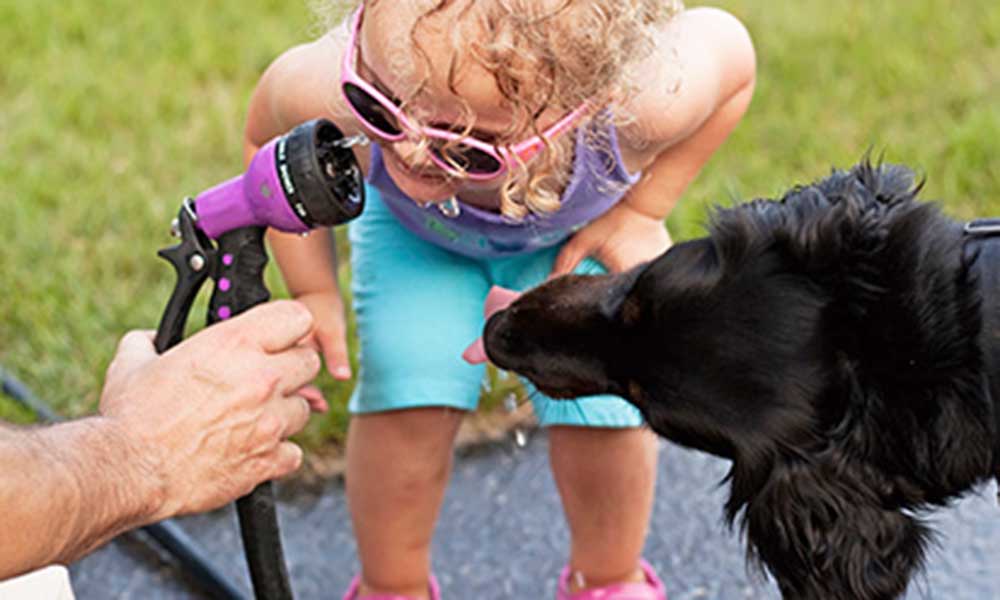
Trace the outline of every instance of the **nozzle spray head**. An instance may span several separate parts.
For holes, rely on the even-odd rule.
[[[304,233],[316,227],[337,225],[349,221],[361,213],[364,203],[363,177],[350,146],[361,138],[346,138],[333,123],[325,119],[317,119],[302,124],[286,134],[272,140],[258,150],[245,173],[202,192],[194,201],[198,227],[213,239],[238,227],[253,226],[271,227],[289,233]]]

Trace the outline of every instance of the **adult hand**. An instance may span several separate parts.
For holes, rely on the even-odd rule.
[[[571,273],[582,260],[589,256],[599,261],[611,272],[620,272],[659,256],[671,246],[671,240],[663,221],[639,212],[623,201],[573,235],[563,247],[555,260],[550,278]]]
[[[305,387],[319,371],[320,361],[315,351],[300,344],[311,333],[313,321],[307,308],[294,301],[277,301],[256,308],[198,333],[158,357],[154,351],[151,332],[131,332],[123,338],[107,373],[99,409],[103,419],[134,450],[131,454],[144,460],[144,471],[158,482],[162,500],[153,521],[180,514],[211,510],[251,491],[259,483],[291,473],[301,465],[302,450],[286,438],[303,429],[312,410],[326,410],[326,402],[315,388]]]

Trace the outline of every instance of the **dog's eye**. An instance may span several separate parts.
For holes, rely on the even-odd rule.
[[[638,299],[631,296],[625,299],[622,303],[620,312],[622,321],[624,324],[629,325],[639,322],[641,317],[641,308]]]

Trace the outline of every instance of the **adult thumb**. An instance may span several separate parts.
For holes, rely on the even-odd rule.
[[[134,330],[127,333],[121,338],[115,354],[108,368],[108,373],[118,373],[125,374],[130,373],[156,358],[157,354],[153,344],[155,332],[143,330]]]

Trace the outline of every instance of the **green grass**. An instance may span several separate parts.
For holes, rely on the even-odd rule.
[[[6,51],[0,79],[0,361],[67,416],[94,410],[104,371],[120,335],[129,328],[154,328],[174,282],[171,268],[154,254],[171,242],[166,229],[182,199],[241,170],[240,141],[248,96],[260,72],[282,49],[313,37],[317,28],[305,2],[254,0],[232,3],[39,2],[35,0],[0,1],[0,30]],[[950,3],[931,0],[832,3],[818,0],[728,0],[716,3],[741,17],[755,38],[759,61],[757,94],[745,120],[708,165],[668,222],[676,240],[699,235],[710,204],[777,195],[791,185],[820,178],[833,166],[849,166],[870,149],[890,161],[910,164],[927,177],[925,196],[941,200],[949,212],[960,217],[1000,214],[998,161],[1000,143],[1000,4],[983,0]],[[324,378],[323,387],[339,406],[327,417],[314,420],[303,439],[310,446],[340,435],[347,420],[341,404],[350,387]],[[0,400],[0,418],[29,419],[9,401]],[[267,279],[278,296],[284,293],[273,268]],[[205,303],[202,297],[191,319],[202,323]]]

